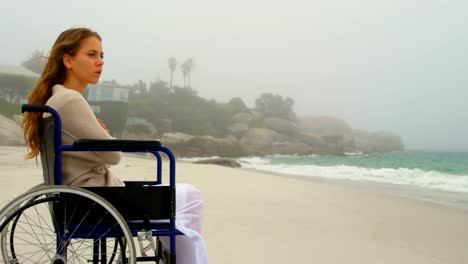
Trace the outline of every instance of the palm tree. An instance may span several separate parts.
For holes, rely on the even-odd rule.
[[[177,65],[177,61],[174,57],[170,57],[168,60],[168,63],[170,71],[170,89],[172,92],[173,88],[173,74],[175,70]]]
[[[184,77],[184,87],[186,87],[190,88],[190,76],[191,72],[195,65],[194,61],[192,58],[188,58],[181,66],[183,75]]]

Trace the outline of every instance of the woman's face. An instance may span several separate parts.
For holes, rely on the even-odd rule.
[[[69,69],[67,79],[72,79],[77,82],[85,86],[89,84],[95,84],[99,81],[104,63],[103,58],[103,53],[102,49],[101,42],[97,37],[88,37],[90,38],[83,39],[79,49],[75,55],[64,59],[64,61],[68,69]]]

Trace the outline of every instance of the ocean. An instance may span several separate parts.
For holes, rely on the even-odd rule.
[[[289,155],[277,155],[262,157],[246,157],[238,159],[244,169],[252,169],[279,174],[319,180],[328,180],[336,183],[351,184],[365,187],[372,186],[377,187],[389,194],[413,198],[452,207],[468,210],[468,151],[402,151],[398,152],[380,153],[365,155],[358,153],[350,153],[345,156],[329,156],[309,155],[305,156]]]
[[[332,181],[336,183],[350,184],[367,187],[371,186],[378,187],[386,192],[391,194],[419,199],[468,210],[468,151],[429,151],[415,150],[413,151],[405,151],[369,154],[355,153],[349,153],[344,156],[331,156],[309,155],[304,156],[294,155],[276,155],[261,157],[245,157],[237,159],[244,169],[250,169],[288,176],[297,177],[304,179]],[[190,162],[207,158],[183,158],[181,159]]]
[[[264,157],[250,157],[240,158],[239,161],[244,168],[290,175],[360,182],[382,183],[395,185],[412,186],[430,190],[436,190],[468,194],[468,152],[444,151],[403,151],[399,152],[380,153],[365,155],[358,153],[351,153],[346,156],[329,156],[309,155],[305,156],[287,155],[276,155]]]

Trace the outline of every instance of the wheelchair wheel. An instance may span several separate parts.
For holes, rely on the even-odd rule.
[[[39,263],[136,263],[135,248],[132,235],[125,221],[120,214],[114,207],[101,197],[89,191],[78,188],[63,186],[50,186],[34,189],[22,195],[10,203],[0,211],[1,252],[4,263],[16,263],[20,264]]]

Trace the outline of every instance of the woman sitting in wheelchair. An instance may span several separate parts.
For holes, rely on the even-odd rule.
[[[82,95],[89,84],[97,84],[103,70],[104,60],[101,38],[97,33],[85,28],[73,28],[62,32],[53,45],[47,62],[40,78],[28,99],[29,104],[50,106],[58,112],[62,121],[62,144],[71,145],[75,140],[83,138],[90,139],[112,139],[103,123],[95,116],[87,102]],[[186,184],[177,184],[176,193],[176,227],[186,235],[177,237],[177,263],[209,263],[203,239],[201,235],[203,222],[204,204],[199,191],[193,186]],[[123,181],[109,170],[110,166],[118,164],[121,158],[121,152],[63,152],[62,159],[63,164],[62,169],[63,184],[80,187],[89,186],[120,186],[124,185]],[[40,125],[42,118],[41,114],[26,113],[23,120],[23,124],[26,142],[29,148],[27,158],[31,159],[37,157],[40,152]],[[162,242],[167,248],[167,241]]]

